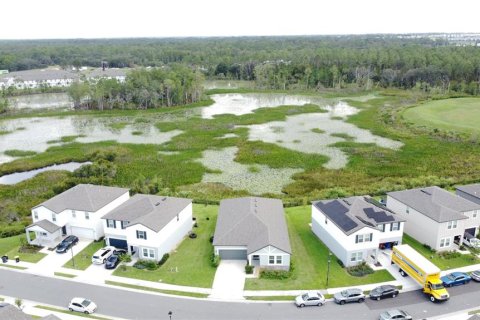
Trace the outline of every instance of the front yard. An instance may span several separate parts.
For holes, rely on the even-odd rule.
[[[326,280],[328,263],[327,259],[329,251],[327,247],[313,234],[309,225],[311,221],[311,206],[303,206],[301,207],[286,208],[286,215],[292,249],[292,259],[294,263],[294,269],[292,277],[286,280],[252,279],[246,279],[245,290],[284,290],[307,289],[315,289],[326,288]],[[339,264],[333,255],[330,264],[329,283],[328,288],[360,285],[395,280],[385,269],[363,277],[354,277],[348,274]]]
[[[7,255],[11,259],[18,255],[21,261],[32,262],[30,263],[35,263],[39,261],[46,256],[46,254],[37,252],[34,250],[29,250],[22,249],[22,244],[26,244],[26,238],[25,234],[15,236],[6,238],[0,238],[0,256]]]
[[[180,285],[210,288],[212,285],[216,269],[211,266],[210,261],[210,257],[213,251],[213,247],[209,240],[214,233],[218,206],[209,206],[193,204],[193,216],[197,218],[198,228],[193,228],[193,232],[197,233],[197,239],[185,238],[176,250],[170,254],[170,257],[165,264],[156,270],[152,271],[130,267],[126,267],[126,271],[122,271],[119,266],[113,275],[166,283]]]
[[[458,254],[457,257],[449,258],[448,259],[429,249],[422,244],[405,233],[403,236],[403,243],[409,245],[424,256],[434,264],[442,270],[446,270],[480,263],[480,259],[476,258],[470,254]]]
[[[92,242],[80,252],[74,256],[74,258],[69,260],[63,267],[68,268],[80,270],[84,270],[88,268],[92,263],[92,257],[94,253],[105,246],[104,240],[96,242],[94,241]],[[73,250],[75,251],[75,246],[73,246]]]

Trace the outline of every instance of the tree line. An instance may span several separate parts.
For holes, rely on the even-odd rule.
[[[74,108],[95,109],[101,110],[119,108],[143,109],[183,105],[196,102],[202,98],[203,90],[203,74],[197,70],[193,70],[183,65],[176,64],[171,66],[163,68],[139,69],[132,70],[127,74],[125,82],[120,82],[115,79],[101,79],[94,82],[82,81],[74,82],[66,91],[74,103]]]

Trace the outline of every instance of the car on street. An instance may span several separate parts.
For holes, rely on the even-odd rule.
[[[104,264],[109,257],[114,253],[115,247],[111,246],[107,246],[103,248],[94,253],[92,257],[92,263],[97,264]]]
[[[55,251],[58,253],[64,253],[68,251],[72,246],[77,244],[79,240],[77,236],[71,235],[69,235],[59,243]]]
[[[391,285],[382,285],[371,290],[369,297],[372,299],[376,300],[380,300],[384,298],[390,298],[388,297],[394,298],[399,295],[399,291],[395,286]]]
[[[347,289],[340,292],[335,293],[334,296],[334,301],[339,304],[343,305],[343,304],[352,302],[356,302],[360,303],[365,301],[365,295],[364,295],[362,290],[357,288],[350,288],[352,289]]]
[[[474,271],[470,274],[471,278],[475,281],[480,282],[480,270],[476,270]]]
[[[386,311],[382,313],[381,312],[379,319],[382,320],[411,320],[412,318],[413,317],[406,312],[402,310],[398,309],[393,309],[391,310]]]
[[[76,298],[71,299],[70,304],[69,302],[68,308],[70,311],[74,311],[81,312],[86,314],[90,314],[95,312],[97,308],[97,306],[95,303],[88,299],[79,297],[74,297]]]
[[[315,306],[321,306],[325,303],[325,299],[323,295],[319,292],[314,291],[310,291],[296,297],[295,301],[296,307]]]
[[[466,273],[462,272],[453,272],[441,277],[442,282],[445,287],[451,287],[453,286],[465,284],[470,282],[472,278]]]

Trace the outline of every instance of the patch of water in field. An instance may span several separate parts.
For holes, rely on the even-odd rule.
[[[25,95],[14,97],[8,98],[9,107],[16,109],[51,109],[56,108],[65,109],[69,109],[73,108],[73,103],[69,98],[68,94],[64,93],[46,93],[40,94]]]
[[[52,117],[50,118],[24,118],[4,121],[0,122],[0,131],[7,131],[7,134],[0,135],[0,163],[13,160],[14,159],[3,154],[4,151],[13,149],[29,151],[44,152],[49,146],[62,144],[60,139],[65,136],[80,136],[75,140],[83,143],[112,140],[122,143],[150,144],[161,144],[171,140],[171,138],[182,133],[179,129],[167,132],[162,132],[150,123],[143,123],[125,124],[118,128],[111,126],[122,121],[122,119],[108,118],[78,117]]]
[[[31,178],[42,172],[49,171],[53,171],[64,170],[72,172],[84,165],[91,164],[91,162],[85,162],[81,163],[77,162],[71,162],[62,164],[57,165],[57,164],[37,169],[21,172],[14,173],[5,175],[0,177],[0,184],[10,185],[15,184],[20,182]]]
[[[207,150],[203,152],[202,158],[198,160],[206,167],[212,170],[218,170],[222,173],[206,173],[203,175],[202,182],[214,182],[221,183],[235,190],[246,190],[253,194],[260,195],[266,193],[281,193],[282,187],[293,182],[291,175],[304,170],[290,168],[274,169],[264,165],[247,165],[238,163],[234,161],[235,155],[238,151],[238,147],[230,147],[219,150]]]
[[[275,121],[262,124],[245,126],[249,129],[249,140],[253,141],[257,140],[278,145],[289,149],[306,153],[315,153],[324,155],[330,158],[324,166],[330,169],[339,169],[345,167],[348,161],[347,155],[341,150],[330,145],[339,142],[347,141],[349,135],[353,142],[364,143],[373,143],[384,148],[397,149],[404,145],[400,142],[374,135],[370,131],[359,128],[352,124],[344,121],[344,117],[357,113],[358,109],[354,108],[343,102],[341,102],[335,105],[326,107],[327,113],[313,113],[288,116],[285,121]],[[344,134],[348,137],[334,136],[331,134]]]
[[[248,88],[253,88],[254,86],[254,81],[238,80],[208,80],[206,81],[205,81],[203,86],[205,90],[216,89],[229,89]]]

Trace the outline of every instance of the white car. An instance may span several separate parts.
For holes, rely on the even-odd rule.
[[[325,299],[323,295],[319,292],[314,291],[310,291],[306,293],[299,296],[295,298],[295,303],[297,307],[312,306],[321,306],[325,303]]]
[[[92,263],[97,264],[104,264],[109,257],[114,253],[116,248],[112,246],[107,246],[103,248],[94,253],[92,257]]]
[[[464,245],[474,248],[480,248],[480,240],[468,233],[465,233],[462,241]]]
[[[70,311],[74,311],[81,312],[86,314],[90,314],[96,311],[97,307],[95,303],[88,299],[79,297],[74,297],[70,302],[68,308]]]

